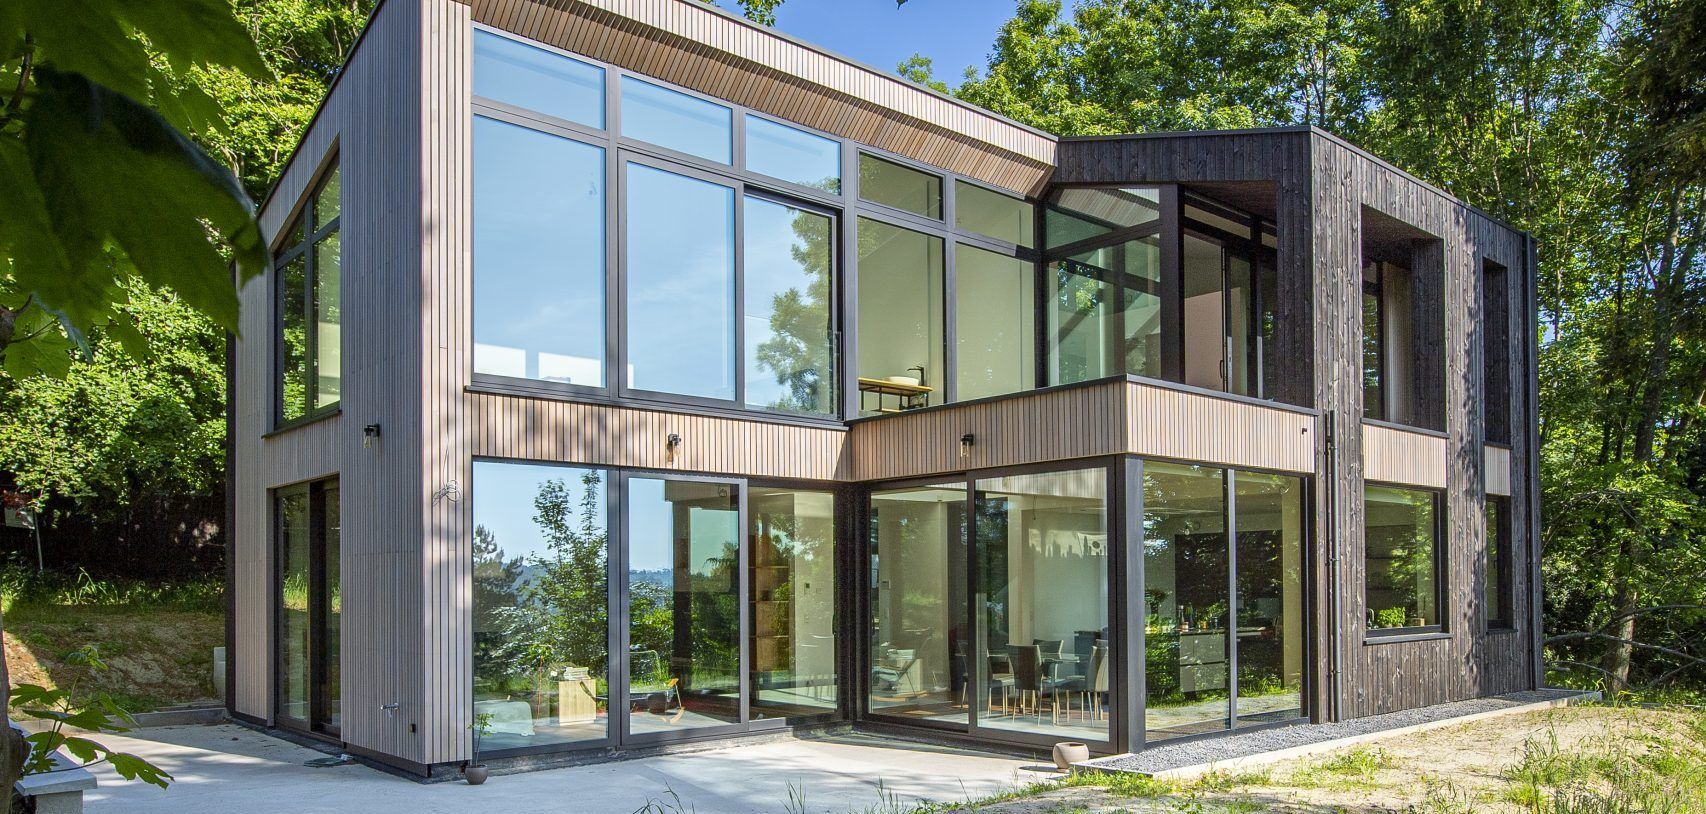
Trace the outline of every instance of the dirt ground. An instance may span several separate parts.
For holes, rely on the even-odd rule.
[[[1545,778],[1558,781],[1577,764],[1608,767],[1648,760],[1666,760],[1685,752],[1697,761],[1706,748],[1706,711],[1581,706],[1489,719],[1279,763],[1232,777],[1215,777],[1174,785],[1136,783],[1072,786],[975,808],[987,814],[1094,814],[1198,811],[1372,814],[1376,812],[1509,813],[1534,811],[1533,798],[1524,796],[1524,771],[1539,768]]]
[[[213,701],[212,648],[224,644],[223,616],[210,613],[151,610],[144,614],[123,609],[58,607],[46,612],[31,608],[29,613],[6,613],[4,647],[12,684],[30,683],[63,689],[78,681],[76,693],[103,692],[110,695],[128,712],[143,712],[170,706]],[[109,670],[93,671],[67,662],[67,654],[94,643]]]

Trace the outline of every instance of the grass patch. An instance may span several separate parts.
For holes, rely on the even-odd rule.
[[[74,574],[54,572],[40,572],[10,564],[0,568],[0,599],[9,622],[14,614],[25,617],[52,612],[65,608],[107,609],[121,613],[144,609],[215,613],[224,612],[224,584],[222,579],[209,576],[181,582],[166,583],[114,578],[96,578],[81,568]]]
[[[1383,770],[1394,768],[1397,762],[1389,753],[1380,748],[1356,747],[1322,761],[1307,765],[1293,772],[1289,778],[1289,784],[1307,788],[1368,788],[1374,786],[1378,773]]]

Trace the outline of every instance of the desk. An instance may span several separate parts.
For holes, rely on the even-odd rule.
[[[910,385],[879,379],[859,377],[857,383],[860,394],[860,410],[865,411],[865,394],[875,394],[877,398],[877,413],[896,413],[928,406],[929,396],[935,389],[925,385]],[[884,406],[884,396],[896,396],[896,406],[890,409]]]

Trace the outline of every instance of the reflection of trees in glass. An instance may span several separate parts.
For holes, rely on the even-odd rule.
[[[307,387],[307,330],[305,296],[306,274],[306,261],[300,255],[287,263],[282,271],[279,282],[281,298],[279,309],[281,353],[282,353],[281,418],[286,422],[306,415]]]
[[[484,526],[477,525],[474,532],[472,585],[474,625],[474,661],[477,681],[501,682],[509,672],[496,654],[504,639],[503,611],[517,606],[516,587],[521,577],[522,565],[520,558],[506,558],[492,533]]]
[[[786,393],[768,408],[806,412],[829,412],[833,410],[833,354],[830,339],[831,265],[833,232],[830,219],[817,213],[790,209],[795,242],[790,249],[790,254],[804,278],[802,287],[795,287],[773,296],[770,318],[771,336],[757,347],[758,366],[772,373]]]

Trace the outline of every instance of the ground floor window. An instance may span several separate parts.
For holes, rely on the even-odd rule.
[[[329,479],[286,487],[275,492],[277,554],[276,609],[276,719],[282,727],[337,735],[341,728],[340,664],[341,576],[341,531],[340,494],[336,479]]]
[[[473,465],[473,706],[487,752],[636,744],[727,731],[764,719],[801,719],[837,711],[835,494],[831,491],[747,483],[740,479],[665,475],[550,464],[478,461]]]
[[[1367,630],[1371,636],[1442,630],[1439,536],[1439,492],[1370,484],[1365,489],[1365,601]]]
[[[1143,466],[1145,734],[1148,741],[1291,720],[1302,716],[1305,649],[1303,480],[1296,477],[1147,461]]]
[[[1054,472],[1016,473],[874,490],[869,499],[870,609],[870,655],[868,709],[874,714],[988,732],[1002,738],[1072,739],[1103,743],[1109,741],[1109,693],[1114,649],[1109,631],[1111,600],[1107,468],[1095,467]]]
[[[484,725],[482,750],[602,742],[608,735],[608,589],[609,518],[607,504],[608,472],[597,468],[485,462],[474,463],[473,506],[473,660],[474,713]]]
[[[1486,625],[1488,629],[1510,629],[1514,627],[1513,603],[1514,599],[1511,536],[1512,523],[1510,498],[1506,496],[1488,495],[1485,503],[1486,573],[1485,587]]]

